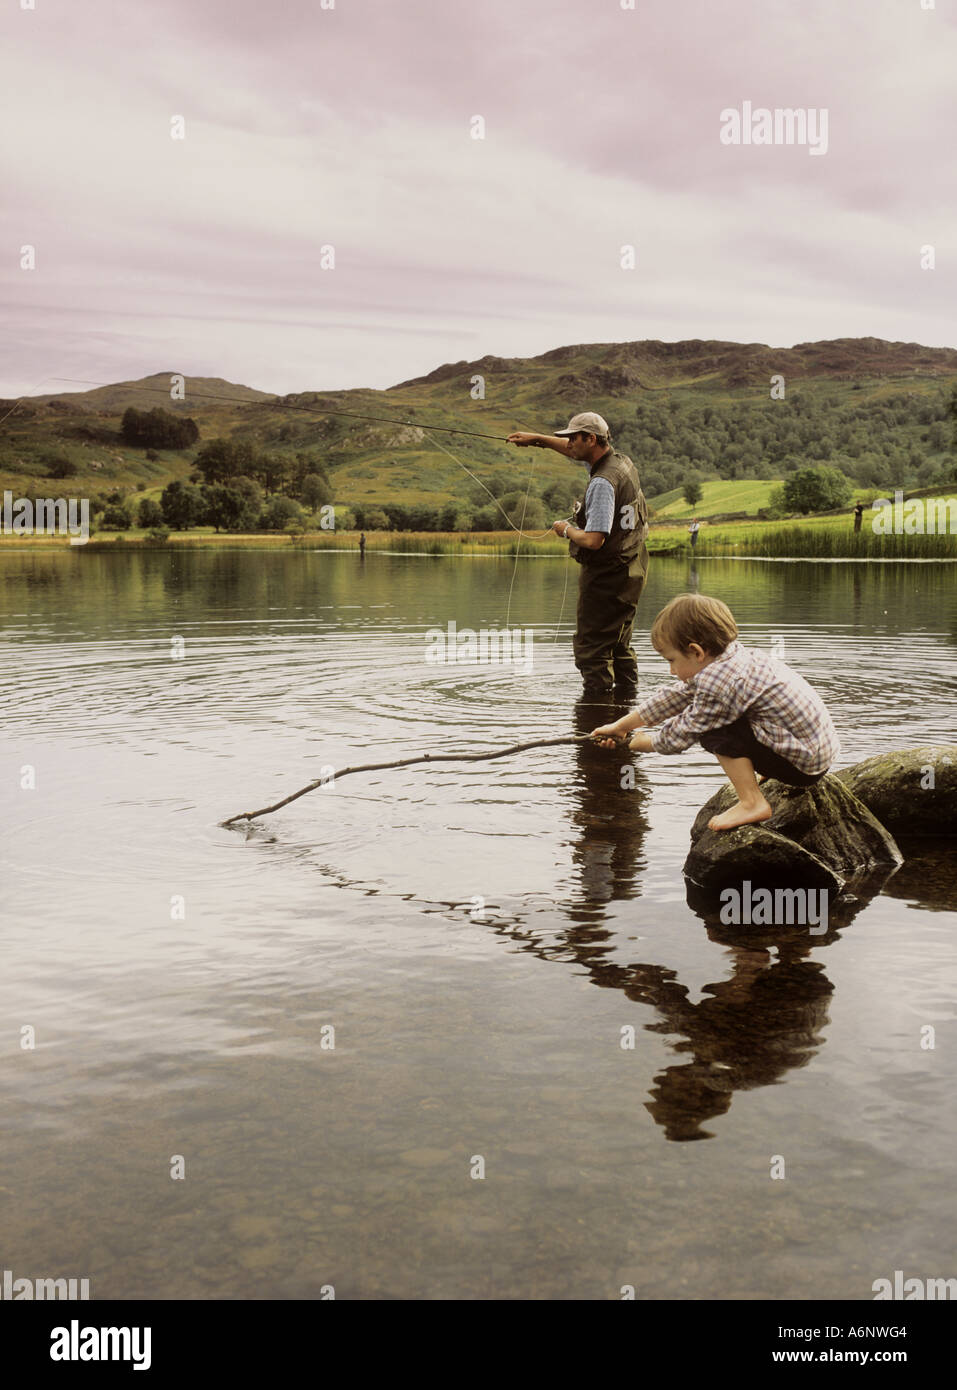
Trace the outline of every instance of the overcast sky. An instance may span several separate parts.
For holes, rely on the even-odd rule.
[[[274,392],[389,385],[463,357],[531,355],[568,343],[641,339],[717,338],[785,346],[814,339],[865,335],[957,347],[957,190],[952,150],[957,122],[957,2],[949,0],[811,0],[633,0],[473,0],[269,0],[41,0],[3,1],[0,20],[2,146],[0,395],[59,390],[58,376],[110,382],[167,370],[228,379]],[[827,153],[812,155],[808,146],[722,144],[722,110],[755,107],[827,110]],[[621,269],[621,246],[636,246],[636,269]],[[21,269],[21,247],[36,247],[36,270]],[[937,269],[921,270],[921,247],[934,246]],[[172,117],[185,118],[185,140],[170,138]],[[322,246],[334,246],[335,269],[321,269]],[[485,120],[485,139],[472,138],[474,116]]]

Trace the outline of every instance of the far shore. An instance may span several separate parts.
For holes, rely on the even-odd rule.
[[[705,558],[710,557],[886,560],[890,559],[957,560],[957,535],[950,532],[876,534],[868,521],[855,533],[850,515],[844,514],[773,521],[746,519],[710,524],[703,518],[697,548],[693,552],[685,525],[652,523],[647,545],[652,554]],[[69,536],[34,535],[16,536],[0,533],[0,555],[25,550],[64,550],[79,552],[203,549],[359,551],[359,532],[318,530],[299,533],[229,533],[198,527],[156,538],[138,528],[125,532],[97,531],[85,544],[72,543]],[[519,537],[513,532],[399,532],[366,531],[366,553],[381,552],[440,555],[521,556],[560,559],[567,555],[567,545],[551,532]]]

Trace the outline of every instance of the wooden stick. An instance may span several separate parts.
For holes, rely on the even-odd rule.
[[[475,753],[427,754],[395,761],[353,766],[334,773],[331,779],[319,778],[274,804],[252,812],[240,813],[220,823],[223,828],[228,827],[241,820],[252,820],[276,811],[320,786],[329,782],[337,782],[340,778],[353,773],[406,767],[411,765],[441,762],[491,760],[521,752],[533,748],[592,741],[592,734],[582,734],[521,743],[487,753]]]

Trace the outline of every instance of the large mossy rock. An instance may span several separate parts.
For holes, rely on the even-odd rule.
[[[957,831],[957,744],[935,744],[890,752],[870,758],[835,775],[894,835],[955,835]]]
[[[774,812],[769,822],[720,831],[708,830],[708,821],[737,800],[732,787],[726,785],[701,808],[691,830],[692,847],[684,866],[685,875],[704,887],[714,889],[740,885],[745,878],[756,886],[825,888],[839,893],[848,882],[897,868],[904,860],[891,834],[861,802],[832,774],[809,788],[794,788],[770,779],[761,787]]]

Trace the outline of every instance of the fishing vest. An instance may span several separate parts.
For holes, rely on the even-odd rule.
[[[569,554],[580,564],[591,566],[629,565],[642,548],[648,533],[647,505],[635,467],[628,457],[611,448],[590,469],[590,480],[599,477],[606,479],[614,487],[615,500],[612,530],[598,550],[590,550],[569,541]],[[577,528],[584,530],[586,510],[583,496],[571,523]]]

